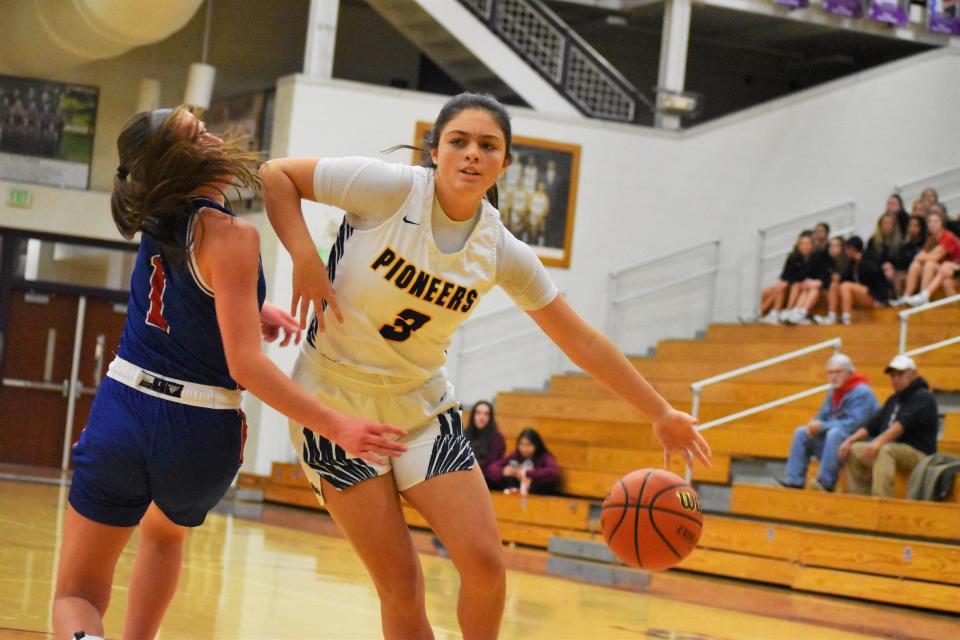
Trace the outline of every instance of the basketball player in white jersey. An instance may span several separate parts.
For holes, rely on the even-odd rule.
[[[572,360],[649,417],[666,453],[679,452],[690,465],[696,458],[709,466],[711,453],[689,415],[673,409],[640,375],[608,339],[584,322],[558,293],[536,255],[503,227],[491,189],[510,162],[511,129],[505,108],[488,95],[460,94],[445,104],[434,125],[428,149],[433,168],[414,167],[361,158],[271,160],[261,170],[268,216],[293,260],[293,313],[299,312],[302,324],[311,300],[317,309],[292,377],[335,410],[371,417],[407,429],[406,452],[381,466],[357,459],[293,421],[290,434],[310,483],[365,563],[380,595],[384,637],[408,640],[434,637],[425,613],[423,575],[399,502],[400,493],[429,521],[460,573],[458,617],[465,640],[497,637],[504,602],[505,578],[499,533],[488,490],[461,428],[460,406],[444,373],[445,351],[453,334],[492,287],[500,284]],[[302,218],[301,197],[336,206],[348,212],[326,271]]]

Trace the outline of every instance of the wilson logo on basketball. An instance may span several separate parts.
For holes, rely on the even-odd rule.
[[[691,511],[695,511],[702,514],[702,509],[696,494],[686,491],[677,491],[676,494],[680,503],[683,508]]]

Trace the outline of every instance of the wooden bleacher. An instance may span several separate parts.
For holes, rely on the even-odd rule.
[[[785,460],[796,425],[807,422],[823,399],[818,395],[705,432],[714,453],[714,469],[696,469],[694,482],[730,486],[730,506],[728,514],[708,514],[699,547],[678,569],[783,585],[794,589],[960,613],[960,476],[949,502],[931,503],[793,490],[736,482],[730,470],[738,458]],[[523,427],[538,429],[564,469],[563,491],[571,497],[492,495],[504,542],[545,548],[551,536],[599,541],[596,507],[619,476],[636,468],[662,466],[662,452],[648,422],[632,408],[585,375],[553,376],[546,392],[502,392],[496,398],[497,422],[511,444]],[[881,402],[892,392],[882,369],[896,351],[899,329],[895,310],[885,309],[859,313],[855,326],[799,327],[712,325],[704,340],[667,340],[658,345],[655,357],[631,358],[635,366],[678,408],[690,408],[690,382],[840,335],[858,370],[867,375]],[[830,352],[825,351],[707,388],[701,400],[700,420],[716,418],[824,383],[824,364]],[[320,509],[298,465],[276,465],[263,490],[267,500]],[[960,391],[960,344],[916,357],[920,371],[935,390]],[[911,318],[908,346],[917,346],[955,335],[960,324],[960,309],[947,307]],[[939,450],[960,456],[960,413],[947,414]],[[407,523],[418,528],[428,526],[418,514],[405,504]],[[897,478],[896,492],[902,497],[907,478]],[[683,473],[678,461],[673,471]]]

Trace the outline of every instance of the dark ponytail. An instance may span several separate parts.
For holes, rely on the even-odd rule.
[[[439,140],[444,129],[450,120],[463,111],[470,109],[477,109],[485,111],[497,122],[503,133],[505,141],[505,155],[507,159],[511,158],[512,138],[512,131],[508,111],[493,95],[468,92],[463,92],[448,100],[442,108],[435,121],[432,129],[424,141],[426,148],[417,147],[409,145],[397,145],[386,150],[388,152],[403,148],[410,149],[421,152],[421,165],[430,168],[436,168],[429,150],[438,149]],[[486,198],[494,207],[498,207],[498,188],[496,183],[486,192]]]
[[[138,232],[146,233],[163,248],[168,259],[181,260],[188,249],[185,236],[179,231],[183,216],[191,214],[190,197],[201,187],[214,187],[227,199],[218,185],[224,184],[240,189],[259,188],[259,180],[255,172],[258,155],[244,150],[233,139],[221,145],[202,144],[199,123],[184,135],[179,119],[187,112],[185,107],[137,113],[123,126],[117,142],[120,163],[114,177],[111,204],[112,215],[119,232],[129,240]]]

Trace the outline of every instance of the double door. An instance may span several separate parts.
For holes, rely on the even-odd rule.
[[[12,291],[8,308],[8,320],[3,342],[3,364],[0,388],[0,462],[48,467],[68,468],[70,447],[85,425],[93,397],[118,346],[126,314],[126,305],[112,299],[82,294],[21,289]]]

